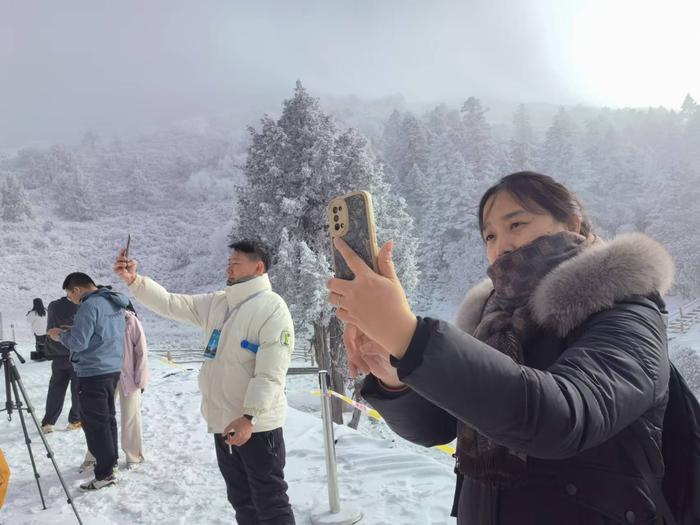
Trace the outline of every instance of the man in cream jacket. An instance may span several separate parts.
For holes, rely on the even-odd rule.
[[[126,257],[122,250],[114,265],[115,273],[125,281],[134,297],[148,308],[165,317],[193,324],[203,330],[204,363],[199,373],[199,387],[202,394],[201,410],[209,431],[213,433],[218,464],[227,486],[227,494],[239,524],[289,525],[295,523],[284,478],[285,450],[282,428],[286,415],[285,382],[294,342],[294,332],[292,319],[284,300],[272,290],[267,273],[270,263],[269,251],[260,243],[252,240],[243,240],[230,245],[227,286],[224,290],[206,294],[190,295],[170,293],[152,279],[137,274],[137,262]]]

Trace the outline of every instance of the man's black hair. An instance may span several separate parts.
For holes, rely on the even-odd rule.
[[[229,245],[229,248],[235,251],[245,253],[251,260],[255,261],[262,260],[265,267],[265,273],[269,270],[271,263],[271,257],[269,248],[264,243],[259,240],[253,239],[245,239],[234,242]]]
[[[76,287],[87,287],[91,285],[96,286],[94,282],[87,274],[79,272],[75,272],[68,275],[63,282],[62,289],[67,291],[72,289]]]

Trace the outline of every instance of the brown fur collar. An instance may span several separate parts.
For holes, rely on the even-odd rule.
[[[608,242],[599,242],[572,259],[563,263],[545,276],[537,287],[530,302],[533,317],[540,325],[555,330],[562,338],[595,313],[611,308],[616,302],[635,295],[649,295],[655,292],[665,294],[671,287],[674,271],[672,257],[658,242],[641,233],[627,233],[619,236]],[[464,331],[472,334],[481,319],[483,308],[493,289],[490,279],[486,279],[475,286],[467,293],[456,314],[456,324]]]

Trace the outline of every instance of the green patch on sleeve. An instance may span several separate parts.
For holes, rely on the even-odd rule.
[[[288,330],[284,330],[281,332],[280,339],[280,343],[284,346],[290,346],[291,344],[292,338],[291,334]]]

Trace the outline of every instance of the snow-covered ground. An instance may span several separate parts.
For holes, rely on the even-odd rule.
[[[199,396],[196,379],[198,366],[174,367],[151,355],[152,380],[144,395],[143,413],[146,462],[137,469],[126,472],[122,453],[117,486],[90,493],[79,491],[78,484],[88,477],[77,472],[85,452],[83,431],[65,431],[70,396],[54,432],[46,436],[63,476],[75,499],[75,504],[85,524],[228,524],[234,522],[233,512],[226,499],[225,486],[217,467],[213,445],[199,412]],[[382,422],[368,422],[364,416],[359,431],[336,426],[338,470],[341,501],[362,509],[362,524],[442,524],[455,522],[449,515],[454,487],[451,458],[443,453],[413,446],[391,435]],[[315,376],[290,376],[288,383],[290,410],[284,430],[287,449],[286,477],[290,487],[289,493],[298,525],[309,524],[311,512],[328,508],[322,430],[318,413],[319,398],[312,393],[318,386]],[[18,415],[15,411],[9,423],[5,413],[0,414],[0,444],[12,469],[12,477],[5,505],[0,511],[0,525],[52,524],[73,524],[77,522],[34,425],[29,419],[29,432],[47,508],[42,509]],[[15,361],[37,416],[41,419],[50,373],[50,364],[29,361],[29,347],[23,346],[20,351],[28,361],[25,365]]]
[[[143,414],[147,461],[136,470],[118,472],[118,486],[91,493],[82,493],[77,487],[87,476],[77,473],[85,451],[83,431],[66,431],[69,395],[55,433],[46,436],[85,524],[221,524],[234,522],[233,513],[226,499],[224,482],[219,474],[212,442],[199,413],[199,395],[196,381],[198,365],[173,366],[157,357],[166,347],[153,346],[151,357],[152,381],[144,396]],[[444,453],[415,446],[396,437],[383,422],[377,422],[363,417],[358,431],[336,426],[338,470],[341,502],[363,509],[363,524],[427,525],[455,523],[449,514],[454,487],[453,460]],[[288,381],[289,416],[284,429],[287,448],[286,476],[290,486],[289,492],[298,525],[310,524],[311,512],[328,509],[322,432],[316,376],[289,376]],[[0,413],[0,444],[13,471],[5,506],[0,511],[0,525],[73,524],[77,522],[32,421],[28,419],[30,438],[48,509],[42,509],[18,415],[15,411],[9,423],[5,413]],[[50,363],[20,363],[15,359],[25,387],[40,420],[50,374]],[[700,324],[672,341],[671,352],[685,347],[700,353]],[[19,351],[28,358],[30,347],[24,343]],[[4,407],[4,395],[0,387],[0,401]]]

